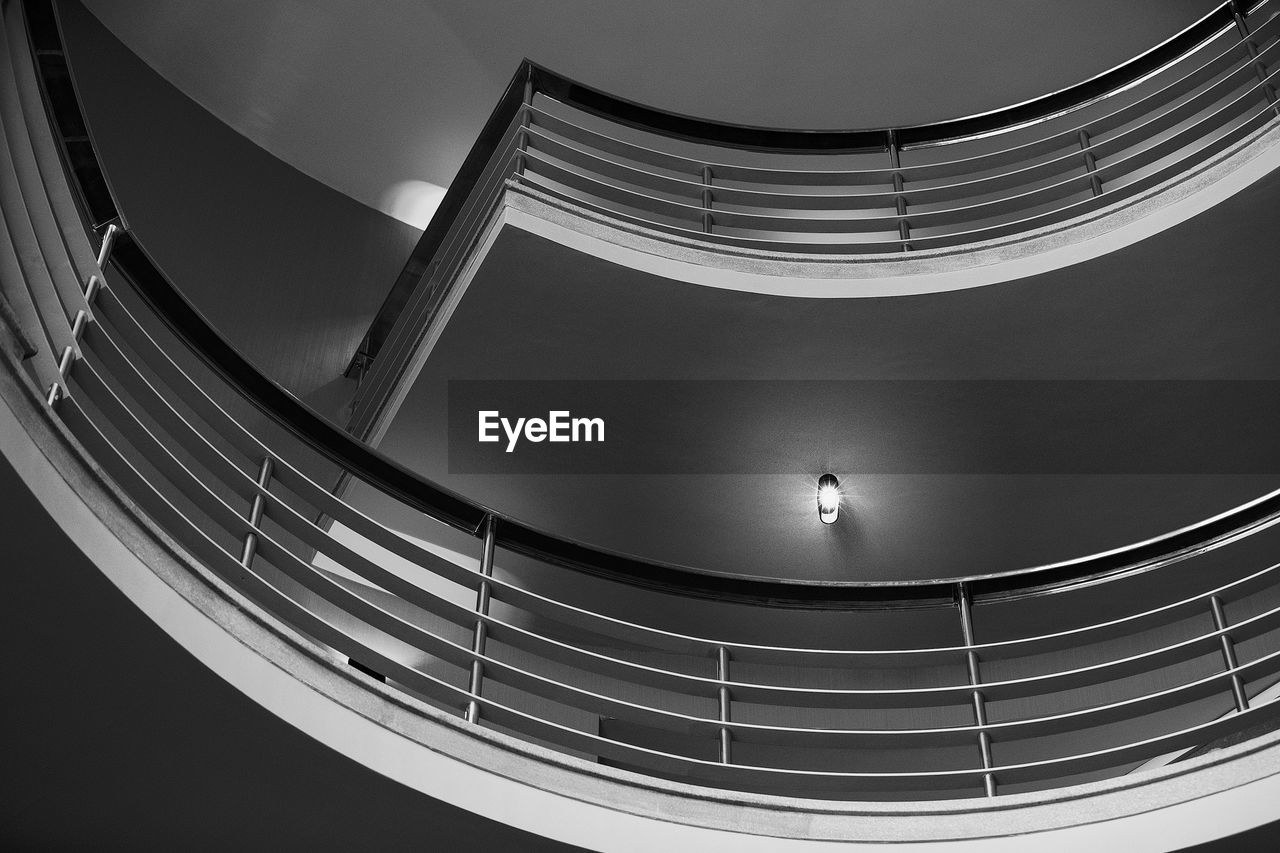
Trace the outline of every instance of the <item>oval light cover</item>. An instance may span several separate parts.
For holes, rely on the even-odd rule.
[[[834,523],[838,516],[840,500],[839,481],[833,474],[828,473],[821,476],[818,482],[817,501],[820,520],[826,524]]]

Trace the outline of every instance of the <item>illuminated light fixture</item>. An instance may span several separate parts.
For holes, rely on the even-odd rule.
[[[838,516],[840,500],[839,481],[833,474],[828,473],[821,476],[818,482],[817,501],[820,520],[825,524],[830,524],[836,522]]]

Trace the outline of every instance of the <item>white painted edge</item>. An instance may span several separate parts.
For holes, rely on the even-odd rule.
[[[354,672],[339,655],[295,633],[192,561],[149,524],[97,470],[39,400],[39,393],[6,356],[0,371],[0,449],[52,519],[126,597],[179,644],[244,695],[299,730],[378,773],[439,800],[532,833],[590,849],[628,853],[663,849],[708,851],[882,850],[886,842],[913,853],[949,851],[1074,851],[1092,848],[1154,853],[1225,836],[1275,819],[1280,801],[1280,732],[1194,759],[1143,780],[1126,778],[1039,794],[934,803],[845,803],[743,794],[665,782],[563,756],[463,722]]]
[[[1016,280],[1074,265],[1121,249],[1180,224],[1226,200],[1280,167],[1280,117],[1274,119],[1209,160],[1136,196],[1072,220],[1017,235],[960,247],[887,255],[819,255],[735,249],[673,235],[613,219],[512,181],[506,197],[506,223],[604,260],[672,280],[714,288],[768,295],[807,298],[857,298],[907,296],[972,288]]]

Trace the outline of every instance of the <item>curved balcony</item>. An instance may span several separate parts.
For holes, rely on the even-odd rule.
[[[1017,795],[1109,779],[1178,762],[1271,727],[1280,677],[1280,491],[1182,530],[1105,553],[1003,574],[891,583],[807,583],[727,577],[611,553],[537,529],[432,484],[322,419],[256,370],[182,297],[119,218],[60,64],[56,22],[39,2],[26,4],[43,95],[62,153],[3,188],[8,203],[45,211],[30,239],[72,259],[41,277],[27,271],[24,301],[9,313],[24,360],[13,369],[47,390],[46,404],[92,463],[173,543],[264,611],[350,664],[368,687],[380,682],[418,703],[598,766],[739,792],[834,800],[926,800]],[[734,130],[667,116],[667,140],[707,139],[713,133],[744,152],[838,158],[879,138],[894,161],[889,168],[787,170],[786,181],[840,191],[803,196],[814,210],[858,210],[836,230],[787,233],[864,234],[889,222],[891,239],[839,244],[856,251],[952,244],[995,230],[1029,227],[1034,205],[1049,222],[1158,181],[1275,117],[1263,58],[1274,42],[1268,27],[1227,4],[1136,63],[1072,91],[1070,110],[1059,96],[986,117],[926,129],[809,135]],[[655,216],[688,210],[704,239],[749,242],[770,238],[744,235],[765,221],[732,205],[763,203],[761,185],[780,177],[775,167],[698,161],[586,128],[606,113],[631,127],[655,116],[526,67],[500,141],[486,156],[489,192],[508,177],[583,205],[585,192],[607,213],[683,229]],[[335,474],[356,479],[470,540],[474,552],[462,555],[408,539],[326,487]],[[629,206],[639,197],[609,179],[643,173],[670,192],[683,181],[704,203]],[[1008,191],[985,212],[1023,210],[1000,225],[980,225],[968,192]],[[990,151],[910,166],[906,155],[981,144]],[[658,167],[698,165],[704,179],[690,183],[622,160]],[[63,167],[79,203],[77,224],[58,195]],[[1142,152],[1123,157],[1126,127],[1137,128]],[[898,207],[891,217],[863,216],[874,204]],[[1251,26],[1256,43],[1240,39],[1237,26]],[[1062,142],[1074,140],[1084,147],[1059,156]],[[563,108],[593,116],[575,124]],[[42,105],[23,103],[29,123]]]
[[[513,76],[352,363],[361,371],[376,357],[417,287],[437,293],[448,286],[498,198],[509,187],[567,207],[576,215],[600,217],[612,226],[759,260],[782,257],[827,261],[855,256],[911,257],[990,245],[997,241],[1052,230],[1141,196],[1232,148],[1280,114],[1276,101],[1277,13],[1275,2],[1228,0],[1182,31],[1129,62],[1065,90],[997,111],[930,125],[847,131],[797,131],[740,126],[688,117],[621,100],[525,61]]]

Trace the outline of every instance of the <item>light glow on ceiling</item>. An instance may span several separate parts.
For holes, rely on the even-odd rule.
[[[389,188],[382,194],[379,207],[383,212],[405,223],[424,230],[431,220],[444,197],[446,189],[430,182],[419,180],[405,180],[397,183]]]

